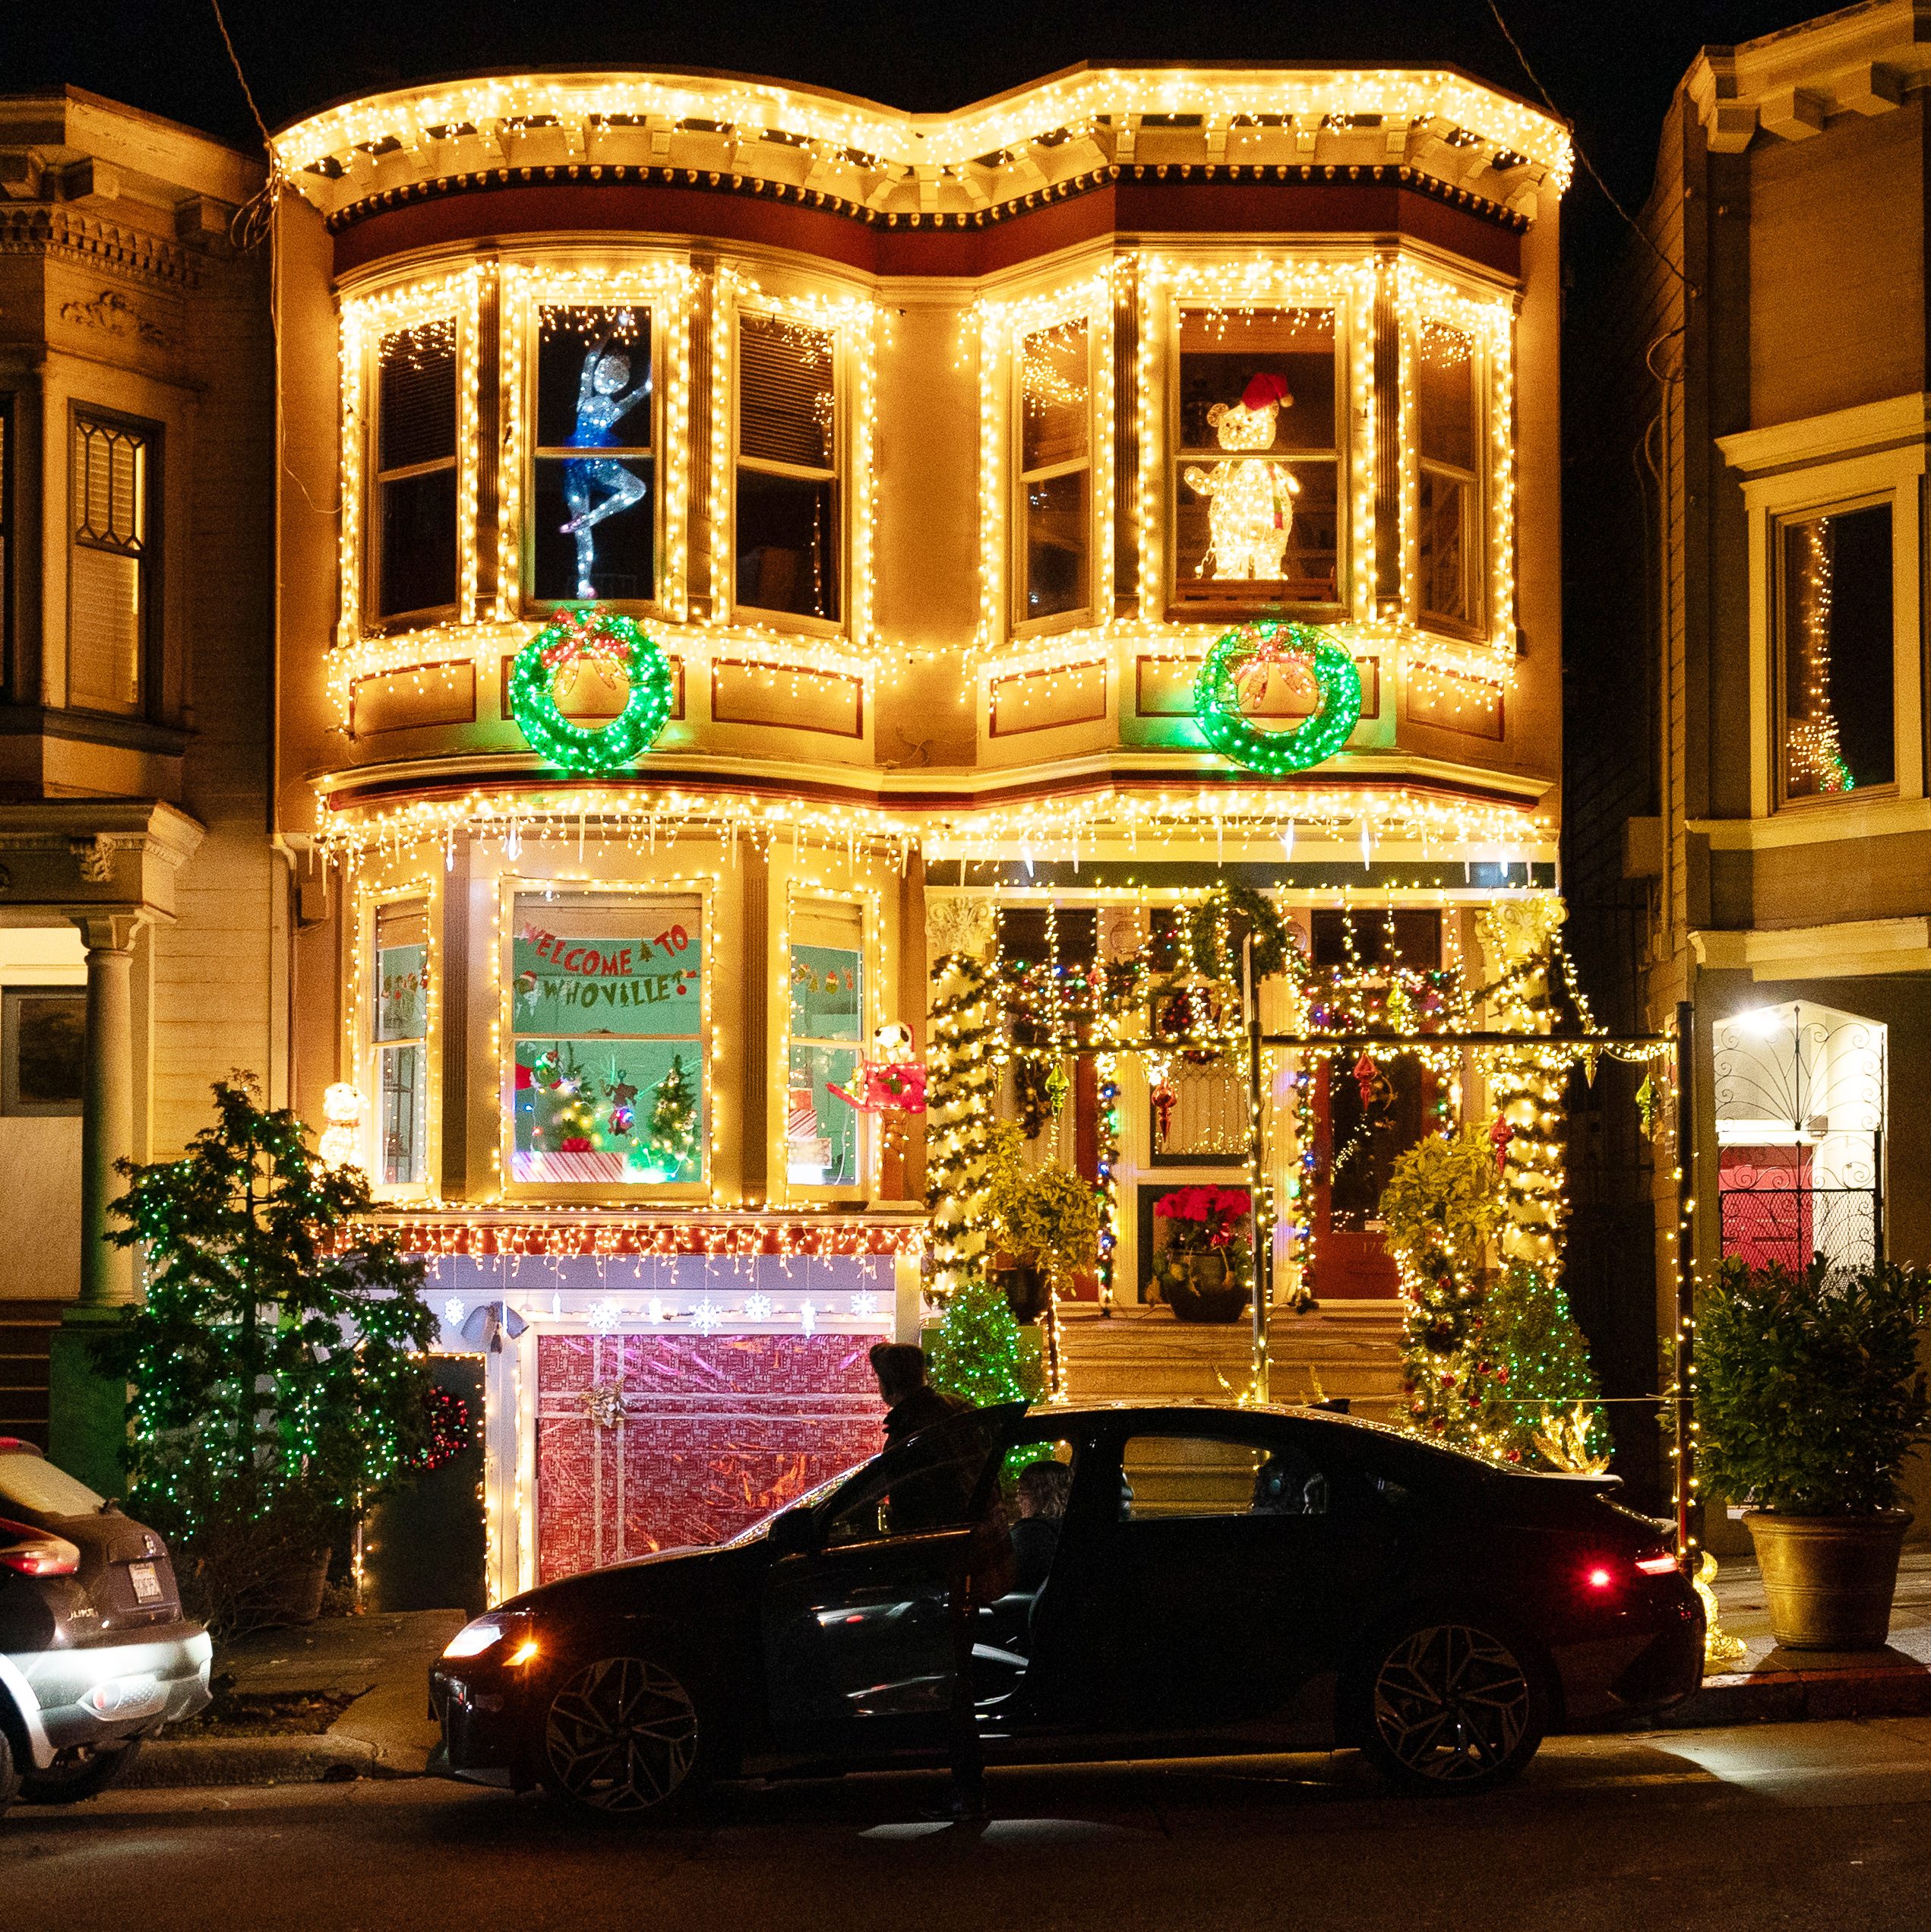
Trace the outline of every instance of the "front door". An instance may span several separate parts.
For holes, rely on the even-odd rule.
[[[954,1592],[988,1531],[993,1491],[1007,1427],[1023,1410],[1011,1406],[972,1412],[916,1436],[870,1464],[820,1507],[815,1548],[779,1559],[767,1576],[762,1626],[773,1734],[781,1749],[818,1755],[861,1755],[942,1747],[953,1706],[959,1642],[953,1621]]]

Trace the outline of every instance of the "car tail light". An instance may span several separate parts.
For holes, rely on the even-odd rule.
[[[1648,1576],[1661,1576],[1667,1574],[1678,1568],[1677,1560],[1673,1554],[1666,1550],[1639,1556],[1635,1561],[1635,1566],[1639,1572]]]
[[[11,1539],[0,1548],[0,1564],[20,1574],[36,1577],[73,1575],[79,1567],[81,1552],[76,1545],[59,1536],[0,1519],[0,1535]]]

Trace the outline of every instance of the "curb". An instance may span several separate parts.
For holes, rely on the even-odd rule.
[[[126,1790],[351,1782],[359,1779],[416,1775],[384,1766],[376,1747],[365,1742],[322,1734],[311,1736],[150,1740],[115,1788]]]
[[[1931,1715],[1931,1670],[1916,1666],[1854,1671],[1777,1671],[1712,1675],[1683,1703],[1650,1720],[1646,1728],[1674,1730],[1762,1723]]]

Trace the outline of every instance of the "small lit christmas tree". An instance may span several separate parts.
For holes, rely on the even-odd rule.
[[[1549,1452],[1537,1438],[1548,1436],[1550,1418],[1569,1414],[1581,1404],[1591,1417],[1584,1447],[1588,1451],[1606,1455],[1610,1443],[1599,1403],[1599,1391],[1583,1336],[1574,1320],[1556,1271],[1517,1261],[1510,1263],[1490,1294],[1484,1330],[1506,1398],[1507,1448],[1523,1461],[1549,1461]]]
[[[1020,1332],[1001,1289],[976,1279],[954,1291],[947,1299],[942,1326],[928,1355],[928,1379],[933,1385],[978,1406],[1036,1400],[1041,1391],[1037,1364],[1027,1361],[1022,1352]]]
[[[674,1053],[670,1066],[655,1090],[645,1138],[646,1147],[672,1178],[676,1177],[689,1159],[695,1144],[697,1113],[697,1096],[684,1070],[681,1056]]]
[[[295,1574],[314,1565],[419,1456],[429,1440],[426,1351],[436,1320],[420,1297],[425,1264],[402,1255],[391,1236],[356,1225],[373,1203],[362,1171],[322,1163],[293,1112],[262,1108],[248,1075],[214,1085],[216,1118],[176,1161],[119,1166],[131,1184],[112,1210],[127,1222],[109,1238],[145,1254],[147,1299],[95,1346],[100,1367],[131,1384],[130,1499],[133,1513],[169,1537],[189,1600],[221,1630],[260,1621]]]

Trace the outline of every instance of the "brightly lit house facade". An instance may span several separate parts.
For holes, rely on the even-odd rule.
[[[283,487],[278,817],[305,878],[295,966],[301,1105],[335,1120],[412,1245],[431,1257],[445,1347],[485,1359],[492,1590],[702,1533],[877,1442],[863,1345],[919,1330],[928,1232],[923,1121],[849,1105],[883,1026],[925,1042],[931,960],[956,948],[1088,964],[1130,950],[1224,875],[1273,894],[1315,956],[1433,968],[1472,958],[1484,906],[1554,890],[1560,754],[1556,228],[1569,144],[1545,115],[1452,72],[1076,71],[952,115],[924,116],[766,81],[628,73],[482,79],[358,100],[286,130],[282,270]],[[1078,1060],[1043,1145],[1111,1187],[1108,1265],[1079,1292],[1128,1317],[1145,1307],[1155,1194],[1244,1172],[1245,1091],[1180,1077],[1156,1110],[1139,1058],[1124,1054],[1100,1081]],[[673,699],[661,733],[621,770],[575,775],[539,757],[511,710],[513,663],[558,613],[589,602],[635,620],[668,660]],[[1269,617],[1317,625],[1353,659],[1363,705],[1345,745],[1316,767],[1272,777],[1209,749],[1194,711],[1204,655],[1229,628]],[[1373,1208],[1312,1187],[1285,1271],[1313,1267],[1326,1311],[1357,1311],[1386,1352],[1395,1304]],[[589,659],[561,667],[555,707],[589,728],[624,710],[625,681]],[[1243,693],[1259,728],[1291,729],[1312,707],[1308,681],[1280,669]],[[1300,1157],[1285,1129],[1268,1150],[1284,1174]]]

